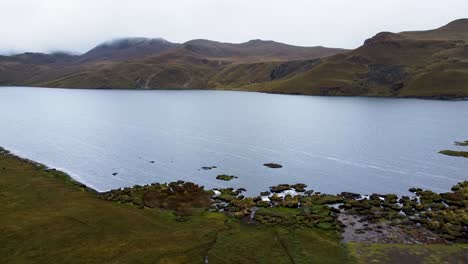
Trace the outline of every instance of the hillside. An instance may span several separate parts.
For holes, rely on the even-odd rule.
[[[301,74],[296,75],[290,78],[272,82],[267,85],[258,85],[252,89],[280,93],[294,93],[316,95],[356,95],[379,96],[420,97],[438,97],[447,98],[468,97],[468,18],[452,22],[445,26],[434,30],[396,33],[383,32],[365,41],[364,45],[348,53],[336,55],[325,59],[315,67]]]
[[[149,55],[154,55],[179,46],[179,44],[173,43],[160,38],[158,39],[136,38],[125,38],[106,42],[99,45],[84,54],[80,58],[78,62],[106,60],[112,60],[116,61],[121,60],[125,60],[138,58],[142,58]]]
[[[271,41],[253,40],[238,44],[227,43],[198,39],[179,44],[160,39],[131,38],[112,41],[101,44],[83,55],[75,56],[63,54],[46,54],[28,53],[12,56],[0,56],[0,85],[6,86],[10,85],[79,88],[171,89],[228,89],[277,93],[317,95],[349,95],[444,98],[468,97],[468,19],[460,19],[434,30],[422,31],[411,31],[398,33],[382,32],[365,41],[362,46],[352,51],[321,47],[299,47]]]
[[[293,71],[290,67],[281,65],[297,64],[295,60],[312,60],[344,52],[347,50],[321,47],[299,47],[271,41],[254,40],[239,44],[225,43],[206,40],[193,40],[182,44],[172,43],[162,39],[129,38],[131,39],[120,39],[103,43],[82,55],[60,60],[51,58],[54,55],[28,53],[7,57],[0,57],[0,86],[12,85],[80,88],[116,88],[153,89],[162,88],[167,89],[198,88],[202,89],[228,87],[237,88],[255,83],[271,81],[279,76],[283,77]],[[39,60],[34,57],[42,57],[50,59]],[[226,76],[222,72],[230,72],[231,76]],[[281,67],[279,75],[274,73],[278,71],[277,67]],[[300,66],[292,69],[300,70]],[[234,76],[242,76],[239,80]]]

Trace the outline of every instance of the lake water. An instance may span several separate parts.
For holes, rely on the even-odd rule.
[[[138,184],[184,180],[195,182],[210,188],[223,187],[245,187],[251,196],[278,183],[307,183],[311,189],[329,193],[351,191],[366,194],[371,192],[406,194],[409,187],[419,187],[446,192],[457,182],[468,179],[468,159],[445,156],[437,153],[441,149],[464,149],[453,145],[454,140],[468,140],[468,101],[447,101],[404,99],[387,99],[348,97],[317,97],[221,91],[141,91],[119,90],[75,90],[36,88],[2,87],[0,91],[0,145],[22,156],[66,171],[76,179],[99,191]],[[238,179],[226,182],[214,179],[219,174],[237,175]],[[262,165],[268,162],[279,163],[285,167],[273,170]],[[200,170],[204,166],[218,166],[211,170]]]

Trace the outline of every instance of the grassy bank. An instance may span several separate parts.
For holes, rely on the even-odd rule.
[[[449,156],[460,157],[468,158],[468,152],[464,151],[445,150],[443,150],[438,153],[442,154],[447,155]]]
[[[0,158],[0,263],[207,263],[274,263],[367,263],[374,259],[381,260],[385,263],[400,263],[401,259],[391,257],[397,252],[403,252],[403,257],[410,257],[414,264],[424,260],[447,260],[451,263],[462,263],[468,256],[468,249],[462,245],[453,246],[449,245],[388,245],[344,244],[340,242],[339,234],[334,231],[325,231],[313,228],[290,228],[278,226],[261,226],[244,224],[219,212],[200,212],[189,217],[187,221],[179,221],[173,211],[154,208],[143,208],[128,204],[112,202],[101,199],[97,193],[74,181],[61,172],[52,170],[44,170],[46,168],[2,152]]]
[[[290,230],[278,227],[259,227],[243,224],[220,213],[212,213],[206,212],[191,216],[188,222],[178,222],[172,211],[155,209],[139,209],[135,206],[100,200],[96,194],[69,180],[59,171],[45,171],[44,168],[18,159],[9,155],[0,155],[0,237],[0,263],[202,263],[207,259],[212,263],[311,263],[344,263],[350,261],[346,248],[341,244],[337,233],[320,231],[312,229],[300,229]]]

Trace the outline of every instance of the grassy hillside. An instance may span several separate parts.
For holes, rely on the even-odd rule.
[[[321,64],[306,72],[290,78],[266,84],[259,85],[256,89],[272,92],[285,93],[296,93],[318,95],[349,95],[417,97],[468,97],[468,19],[454,21],[446,26],[435,30],[415,32],[405,32],[397,34],[385,32],[381,33],[366,41],[364,45],[355,50],[345,54],[340,54],[324,59]]]
[[[254,40],[240,44],[224,43],[206,40],[194,40],[181,44],[173,43],[160,39],[131,38],[113,41],[104,43],[80,56],[69,56],[65,58],[56,58],[52,55],[27,53],[13,56],[0,56],[0,86],[14,85],[56,87],[81,88],[173,89],[238,88],[254,83],[270,81],[285,73],[271,74],[279,64],[302,60],[307,61],[339,53],[346,52],[346,50],[321,47],[299,47],[270,41]],[[238,73],[229,77],[223,73],[234,71]],[[242,76],[242,80],[237,78],[234,76]],[[287,70],[288,74],[293,71]]]

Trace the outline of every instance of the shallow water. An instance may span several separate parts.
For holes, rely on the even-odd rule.
[[[180,179],[199,183],[207,187],[245,187],[251,196],[278,183],[307,183],[311,189],[329,193],[348,191],[363,193],[388,193],[407,194],[408,187],[420,187],[444,192],[459,181],[468,180],[468,159],[445,156],[437,153],[441,149],[464,149],[453,145],[454,140],[468,140],[468,101],[438,101],[434,100],[325,97],[300,96],[221,91],[141,91],[119,90],[78,90],[10,87],[1,87],[0,92],[0,145],[22,156],[68,172],[76,179],[99,191],[137,184],[172,181]],[[214,179],[219,174],[233,174],[240,178],[227,182]],[[272,169],[262,166],[270,161],[285,166],[280,169]],[[200,170],[204,166],[218,166],[211,170]]]

